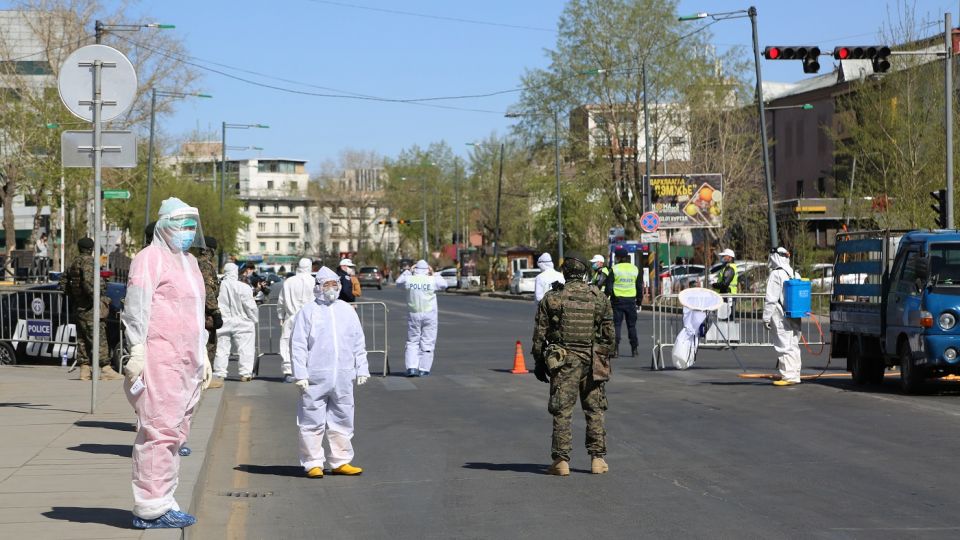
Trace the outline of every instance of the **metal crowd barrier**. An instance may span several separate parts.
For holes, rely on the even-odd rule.
[[[357,312],[365,335],[367,354],[383,354],[383,376],[389,375],[388,334],[388,308],[384,302],[358,302],[351,304]],[[279,343],[282,330],[282,325],[277,318],[277,303],[271,304],[261,304],[258,308],[258,316],[260,321],[267,320],[271,322],[265,326],[258,323],[256,331],[256,353],[254,365],[254,375],[258,374],[260,359],[266,355],[280,355]],[[267,309],[267,319],[263,318],[263,309]]]
[[[699,340],[699,348],[718,349],[745,347],[772,347],[771,331],[764,326],[762,316],[765,295],[760,294],[721,295],[729,308],[710,313],[705,324],[706,332]],[[677,293],[657,296],[653,304],[653,344],[651,370],[662,370],[664,366],[664,349],[672,348],[678,334],[683,327],[682,310]],[[802,318],[801,335],[809,347],[829,346],[829,331],[822,327],[827,324],[821,321],[819,326],[813,317]],[[811,312],[829,320],[830,293],[816,292],[811,295]]]
[[[49,290],[14,289],[7,291],[0,290],[0,349],[0,361],[15,363],[17,350],[21,341],[25,343],[24,356],[58,359],[65,353],[70,360],[75,359],[76,347],[76,328],[71,322],[69,316],[68,298],[60,290]]]

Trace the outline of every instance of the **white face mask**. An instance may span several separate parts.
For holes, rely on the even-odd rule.
[[[322,292],[322,299],[327,302],[332,302],[338,299],[339,295],[339,290],[335,288],[333,289],[327,289]]]
[[[346,274],[351,276],[355,275],[355,271],[353,267],[346,267],[345,272],[348,273]]]

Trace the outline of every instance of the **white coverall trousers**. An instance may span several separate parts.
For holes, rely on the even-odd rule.
[[[438,322],[436,310],[417,313],[412,311],[408,316],[408,337],[405,350],[405,369],[415,369],[421,371],[431,371],[434,358],[434,350],[437,338]]]
[[[299,451],[301,464],[306,471],[314,467],[324,467],[325,457],[323,442],[325,433],[330,448],[329,467],[333,469],[351,462],[354,456],[354,451],[351,442],[354,430],[354,401],[352,380],[348,380],[343,384],[335,384],[331,389],[326,385],[311,385],[302,393],[298,409],[297,420],[299,431]]]
[[[281,335],[279,342],[279,349],[282,362],[282,371],[283,375],[293,375],[291,357],[290,339],[292,334],[293,328],[294,317],[292,316],[283,321]]]
[[[801,360],[800,341],[801,319],[785,318],[777,311],[772,318],[773,325],[772,338],[774,348],[778,355],[778,369],[783,380],[794,382],[800,382]]]
[[[237,352],[239,359],[238,371],[241,377],[252,376],[254,361],[255,347],[254,324],[248,320],[225,322],[223,328],[217,330],[217,346],[213,370],[215,377],[226,378],[229,358],[232,352]]]

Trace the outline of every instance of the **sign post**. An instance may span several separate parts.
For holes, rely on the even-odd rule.
[[[117,50],[100,44],[84,46],[70,54],[61,67],[58,83],[59,94],[65,106],[76,116],[93,124],[91,153],[94,172],[94,254],[93,329],[91,358],[92,380],[90,413],[95,412],[98,382],[100,374],[99,360],[100,326],[100,233],[102,218],[102,203],[101,199],[103,139],[102,123],[114,119],[127,111],[133,105],[137,88],[136,72],[129,60]],[[75,155],[75,150],[84,150],[84,148],[62,148],[62,155]]]

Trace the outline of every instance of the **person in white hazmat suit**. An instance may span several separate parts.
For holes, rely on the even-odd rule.
[[[130,357],[124,367],[125,381],[124,390],[138,417],[138,432],[132,449],[134,509],[133,527],[141,529],[186,527],[197,522],[195,517],[182,511],[174,498],[179,473],[180,451],[188,437],[193,414],[203,388],[210,384],[211,370],[205,348],[208,334],[205,328],[205,295],[204,282],[196,259],[188,251],[190,247],[204,249],[198,210],[174,197],[162,202],[151,243],[136,255],[130,265],[124,311],[121,316],[130,348]]]
[[[396,279],[396,286],[408,290],[408,335],[405,352],[406,377],[428,376],[432,368],[438,328],[438,320],[436,292],[447,288],[446,281],[438,274],[434,274],[425,260],[418,260],[412,273],[407,269]]]
[[[801,359],[800,343],[801,319],[785,317],[784,308],[784,282],[790,279],[799,279],[800,277],[790,265],[790,252],[782,247],[777,247],[769,256],[770,273],[767,281],[764,308],[762,319],[767,329],[771,331],[774,348],[778,355],[778,368],[781,378],[772,382],[777,386],[788,386],[800,383]]]
[[[311,275],[312,261],[307,258],[300,258],[295,275],[284,280],[277,304],[277,313],[282,326],[282,330],[279,345],[284,383],[294,383],[290,353],[290,337],[292,333],[294,318],[301,308],[314,300],[315,278]]]
[[[552,289],[553,283],[558,282],[561,284],[565,284],[565,279],[559,271],[555,270],[551,255],[548,253],[543,253],[538,259],[537,264],[541,271],[535,280],[535,297],[536,303],[539,303],[545,294]]]
[[[224,267],[224,276],[221,281],[218,302],[224,326],[217,330],[217,346],[213,368],[215,377],[226,378],[229,357],[234,350],[239,356],[238,369],[241,382],[249,382],[253,377],[255,346],[255,326],[258,319],[258,309],[253,296],[253,290],[249,285],[239,280],[239,267],[233,263],[227,263]]]
[[[363,329],[355,309],[348,303],[339,299],[341,281],[335,272],[323,266],[316,274],[315,300],[303,306],[294,318],[291,348],[293,374],[301,394],[297,415],[300,462],[309,478],[323,478],[324,463],[328,463],[332,474],[355,475],[362,473],[362,469],[351,464],[354,454],[351,440],[354,432],[354,408],[353,381],[362,386],[370,378]],[[325,459],[323,444],[325,434],[330,450],[329,459]]]

